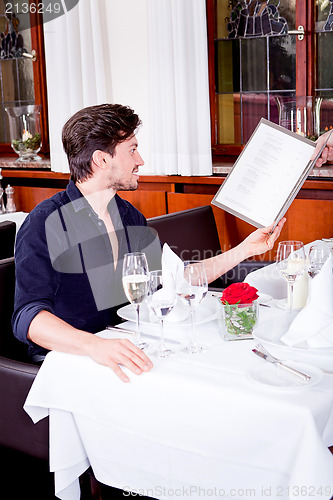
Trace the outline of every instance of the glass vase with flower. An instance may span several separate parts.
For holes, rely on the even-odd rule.
[[[234,283],[225,289],[219,299],[220,308],[218,315],[220,330],[224,339],[228,341],[235,340],[251,339],[253,331],[258,319],[258,303],[256,299],[258,298],[258,290],[247,283]]]

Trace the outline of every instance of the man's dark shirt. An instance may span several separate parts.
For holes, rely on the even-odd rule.
[[[28,340],[27,334],[31,321],[42,310],[49,311],[74,327],[93,333],[100,331],[108,325],[120,322],[115,310],[126,301],[122,285],[122,269],[123,255],[127,252],[142,251],[146,252],[150,269],[160,268],[160,244],[156,245],[156,239],[147,226],[146,218],[128,202],[116,195],[109,203],[108,208],[118,238],[119,254],[116,270],[114,266],[112,248],[104,222],[100,220],[74,183],[70,181],[66,190],[39,204],[27,217],[17,234],[15,253],[16,273],[15,306],[12,323],[14,334],[18,339],[29,344],[29,355],[46,354],[46,350]]]

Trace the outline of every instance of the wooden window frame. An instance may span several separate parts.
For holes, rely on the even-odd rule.
[[[41,105],[41,125],[42,147],[39,154],[49,155],[49,150],[48,113],[46,75],[45,56],[43,26],[43,15],[38,13],[38,8],[30,10],[36,10],[37,12],[30,12],[30,19],[31,47],[33,51],[35,49],[37,58],[33,65],[34,90],[35,94],[35,105]],[[17,156],[11,147],[10,143],[0,143],[0,154],[5,153],[9,156]],[[40,0],[29,0],[29,3],[40,4],[44,3]]]
[[[297,55],[296,66],[296,96],[300,96],[313,95],[315,86],[315,46],[314,25],[315,9],[313,0],[299,1],[296,0],[296,26],[303,25],[305,29],[305,37],[303,41],[299,41],[296,37],[296,51]],[[215,87],[215,52],[214,41],[216,38],[217,29],[215,11],[216,13],[216,0],[206,0],[207,31],[208,41],[208,59],[209,81],[210,108],[211,124],[211,140],[213,161],[222,161],[226,162],[233,161],[241,152],[245,145],[239,144],[220,144],[217,142],[218,122]]]

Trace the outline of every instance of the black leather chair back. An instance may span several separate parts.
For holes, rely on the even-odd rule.
[[[161,243],[167,242],[173,251],[183,260],[202,260],[216,255],[221,252],[220,244],[214,216],[213,211],[211,206],[204,206],[151,218],[147,220],[148,226],[156,230],[159,236]]]
[[[25,400],[39,368],[38,366],[27,362],[27,347],[14,337],[11,326],[11,318],[14,306],[15,274],[15,262],[13,257],[8,259],[0,260],[0,396],[1,400],[0,409],[0,445],[9,448],[19,451],[31,456],[48,460],[48,418],[34,424],[23,408]]]
[[[217,255],[221,253],[221,249],[214,214],[211,206],[200,207],[164,215],[148,219],[148,226],[156,230],[159,236],[161,243],[167,242],[174,252],[183,260],[202,260]],[[245,260],[235,267],[210,284],[210,289],[218,289],[225,288],[231,284],[237,282],[242,282],[248,273],[265,266],[271,262],[265,261]]]
[[[15,338],[12,332],[11,319],[13,313],[14,307],[15,277],[15,261],[13,256],[9,258],[0,260],[0,356],[3,356],[21,361],[27,361],[27,346]]]
[[[49,458],[49,444],[48,417],[35,424],[24,410],[23,405],[39,368],[38,366],[13,360],[0,356],[0,393],[1,397],[0,414],[0,445],[25,453],[27,455],[46,460]]]
[[[14,249],[16,233],[16,223],[11,221],[4,221],[0,223],[0,259],[8,258],[14,256]]]

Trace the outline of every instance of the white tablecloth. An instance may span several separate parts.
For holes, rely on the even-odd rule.
[[[251,370],[266,364],[252,353],[256,341],[224,342],[219,335],[217,321],[197,325],[200,341],[209,346],[206,353],[193,356],[180,353],[172,359],[160,360],[154,359],[154,367],[151,372],[137,376],[130,374],[131,382],[125,385],[106,367],[96,364],[90,358],[54,352],[48,354],[39,372],[26,401],[25,408],[35,422],[50,414],[50,467],[55,473],[56,495],[65,500],[79,499],[78,477],[90,464],[100,482],[161,499],[188,498],[194,499],[211,498],[308,498],[329,499],[333,494],[333,457],[327,447],[333,445],[333,375],[325,374],[317,385],[300,389],[271,388],[252,381],[248,376]],[[183,340],[189,332],[188,326],[181,330],[173,324],[166,327],[167,337]],[[263,318],[267,319],[274,310],[260,307]],[[157,327],[144,325],[143,330],[158,334]],[[116,335],[109,331],[100,334],[107,337]]]

